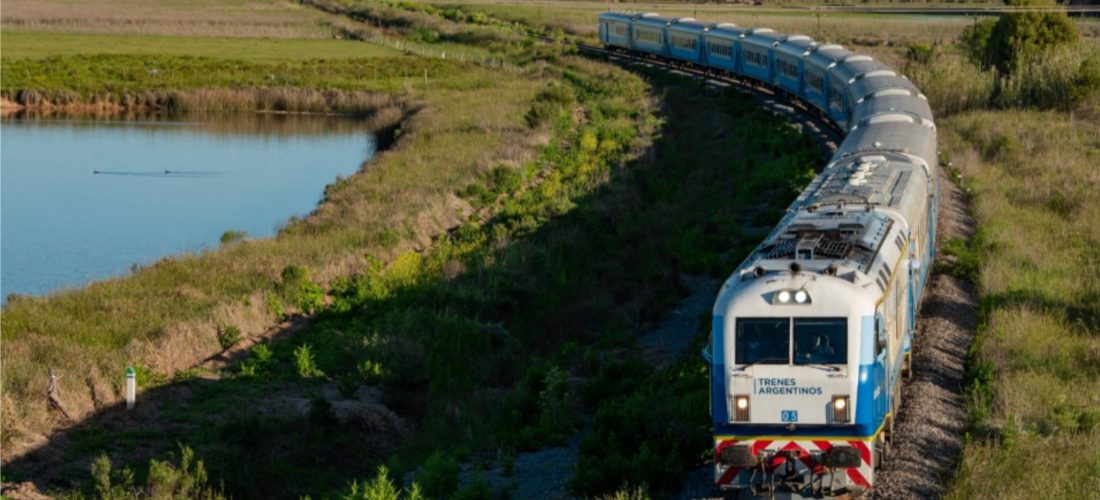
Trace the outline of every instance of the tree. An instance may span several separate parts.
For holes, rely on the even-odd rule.
[[[1002,14],[997,21],[987,20],[978,22],[963,31],[962,40],[972,61],[986,69],[993,67],[1005,75],[1015,72],[1021,64],[1025,64],[1050,49],[1077,41],[1079,37],[1075,26],[1063,10],[1058,9],[1053,0],[1009,0],[1005,3],[1010,6],[1048,8]]]

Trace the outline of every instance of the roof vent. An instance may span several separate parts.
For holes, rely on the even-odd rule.
[[[795,258],[799,260],[812,260],[814,257],[814,250],[818,245],[818,243],[822,240],[823,236],[819,234],[815,236],[808,236],[801,239],[796,246]]]

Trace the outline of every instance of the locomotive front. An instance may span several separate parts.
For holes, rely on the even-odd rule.
[[[879,430],[872,409],[877,400],[885,400],[876,388],[873,351],[865,347],[874,341],[876,288],[869,289],[847,274],[853,272],[826,260],[762,259],[731,277],[720,293],[713,313],[711,410],[714,423],[715,483],[721,487],[751,489],[753,493],[786,491],[809,496],[858,495],[870,489],[874,467],[874,439]]]

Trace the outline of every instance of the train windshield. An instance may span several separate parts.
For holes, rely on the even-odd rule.
[[[795,318],[793,330],[794,346],[794,364],[845,364],[847,360],[847,320],[843,318]]]
[[[790,353],[790,318],[747,318],[737,320],[736,326],[735,353],[735,363],[742,364],[788,364]]]

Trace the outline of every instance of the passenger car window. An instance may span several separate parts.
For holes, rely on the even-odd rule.
[[[769,364],[789,364],[790,318],[762,318],[760,319],[738,319],[736,325],[735,350],[735,364],[750,364],[754,363]]]
[[[794,324],[794,339],[795,345],[794,364],[843,364],[847,362],[847,320],[843,318],[818,318],[800,319],[796,318]]]

